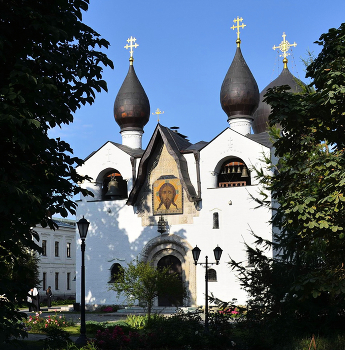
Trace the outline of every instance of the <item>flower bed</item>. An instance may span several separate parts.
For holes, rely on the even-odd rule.
[[[27,330],[30,332],[35,333],[46,333],[48,329],[55,328],[61,328],[73,325],[73,323],[66,320],[65,316],[62,316],[57,313],[54,314],[56,315],[50,315],[46,318],[41,316],[43,312],[39,311],[41,312],[37,312],[34,316],[31,316],[25,321]]]

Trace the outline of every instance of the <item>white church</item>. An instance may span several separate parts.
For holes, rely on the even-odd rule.
[[[246,293],[241,289],[235,273],[228,265],[229,257],[237,261],[248,261],[244,243],[252,244],[251,230],[265,239],[272,239],[271,209],[259,208],[251,196],[257,197],[260,190],[253,167],[260,168],[263,156],[272,157],[272,148],[267,131],[267,123],[270,107],[261,100],[268,87],[286,84],[296,91],[299,87],[287,67],[287,48],[291,45],[284,39],[279,47],[284,55],[284,68],[279,77],[260,93],[256,82],[241,53],[239,31],[241,19],[237,19],[236,53],[220,89],[220,102],[224,112],[224,131],[217,135],[210,135],[211,142],[202,141],[192,144],[177,130],[166,127],[158,122],[154,132],[146,148],[142,148],[142,135],[146,124],[150,122],[150,108],[149,99],[135,72],[133,62],[133,50],[136,39],[131,37],[127,46],[130,50],[129,71],[116,97],[114,105],[114,116],[122,137],[122,145],[108,140],[85,159],[85,164],[77,168],[78,173],[92,177],[94,181],[81,184],[95,195],[81,198],[78,202],[77,221],[84,216],[90,223],[86,244],[85,258],[86,276],[86,305],[125,304],[124,300],[117,297],[115,291],[108,291],[109,283],[114,281],[113,276],[119,268],[136,259],[149,262],[155,267],[168,266],[179,274],[188,291],[188,298],[179,302],[185,306],[205,305],[205,267],[194,264],[192,249],[197,246],[201,251],[199,262],[204,262],[207,255],[209,263],[215,262],[213,250],[218,246],[223,250],[219,264],[210,265],[208,272],[208,291],[221,300],[228,301],[236,298],[241,305],[246,302]],[[76,290],[78,303],[80,299],[81,250],[78,243],[76,265],[77,275]],[[172,306],[163,296],[156,299],[155,306]]]

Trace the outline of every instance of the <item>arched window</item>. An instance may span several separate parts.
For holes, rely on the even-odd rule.
[[[219,229],[219,214],[218,212],[214,212],[213,215],[213,229]]]
[[[127,183],[123,178],[121,174],[118,170],[114,169],[107,171],[103,177],[102,184],[102,199],[105,200],[114,200],[127,198]]]
[[[251,184],[250,172],[248,168],[241,158],[234,157],[227,160],[222,164],[218,177],[218,187],[234,187],[247,186]]]
[[[123,269],[121,265],[118,263],[114,263],[116,264],[113,264],[110,270],[110,281],[109,279],[108,283],[114,283],[118,280],[119,276],[119,274],[123,273]]]
[[[208,269],[208,281],[211,282],[217,282],[217,275],[216,270],[212,269]]]

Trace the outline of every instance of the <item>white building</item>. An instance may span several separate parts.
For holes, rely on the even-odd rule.
[[[265,208],[258,208],[252,197],[258,197],[260,190],[253,168],[263,166],[263,156],[271,157],[271,146],[266,129],[269,108],[261,102],[259,117],[255,124],[254,118],[260,99],[257,84],[242,55],[238,38],[236,53],[221,87],[220,100],[224,112],[224,127],[227,118],[229,125],[221,134],[210,137],[211,141],[191,144],[185,136],[158,123],[147,147],[142,149],[141,138],[145,124],[149,122],[150,112],[149,100],[135,73],[131,55],[129,70],[115,101],[114,108],[115,119],[121,129],[122,145],[109,141],[85,159],[85,164],[77,169],[80,174],[92,176],[93,182],[86,182],[81,185],[93,192],[94,197],[84,197],[78,202],[77,221],[83,216],[91,223],[86,241],[86,304],[121,304],[124,300],[116,298],[114,291],[107,291],[113,273],[117,271],[119,264],[123,266],[136,258],[151,262],[155,267],[171,265],[174,270],[179,273],[189,292],[189,298],[183,301],[184,305],[203,305],[205,297],[205,269],[193,263],[192,250],[196,245],[201,249],[200,262],[204,262],[206,255],[214,263],[213,250],[218,246],[223,249],[223,254],[219,265],[210,265],[209,278],[209,291],[225,302],[237,297],[239,303],[245,303],[247,294],[241,289],[235,274],[228,266],[229,256],[237,261],[248,261],[244,243],[252,244],[253,240],[251,231],[265,239],[272,239],[271,211]],[[283,84],[292,77],[286,66],[278,79],[279,85]],[[157,227],[160,217],[167,222],[168,227],[165,233],[158,233]],[[155,302],[159,306],[167,306],[166,300],[162,297]],[[80,301],[80,282],[77,283],[77,301]],[[251,134],[253,119],[257,134]],[[78,245],[77,261],[81,260],[80,249]],[[79,281],[80,271],[77,266],[77,281]],[[204,116],[208,121],[213,116]]]
[[[76,277],[76,241],[75,237],[76,227],[74,220],[60,219],[53,219],[58,225],[58,229],[54,231],[48,227],[44,228],[40,226],[35,227],[35,231],[39,233],[40,239],[38,243],[43,248],[43,252],[39,257],[39,277],[41,281],[41,285],[39,291],[42,299],[45,297],[45,292],[49,285],[52,288],[53,298],[61,298],[65,299],[70,298],[75,298],[76,288],[75,275]]]

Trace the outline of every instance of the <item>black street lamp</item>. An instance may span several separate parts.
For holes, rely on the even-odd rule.
[[[205,331],[207,332],[209,331],[208,318],[208,265],[212,265],[214,264],[218,265],[222,254],[222,249],[218,246],[212,251],[214,251],[214,255],[216,262],[214,263],[209,263],[208,260],[208,256],[206,256],[206,262],[204,263],[198,263],[199,255],[200,257],[201,250],[196,246],[192,251],[192,253],[195,265],[199,264],[201,265],[205,265],[205,317]]]
[[[86,345],[87,343],[86,331],[85,318],[85,241],[90,223],[84,217],[77,222],[80,237],[82,241],[81,246],[82,257],[81,276],[81,322],[80,335],[76,341],[76,344],[81,345]]]

